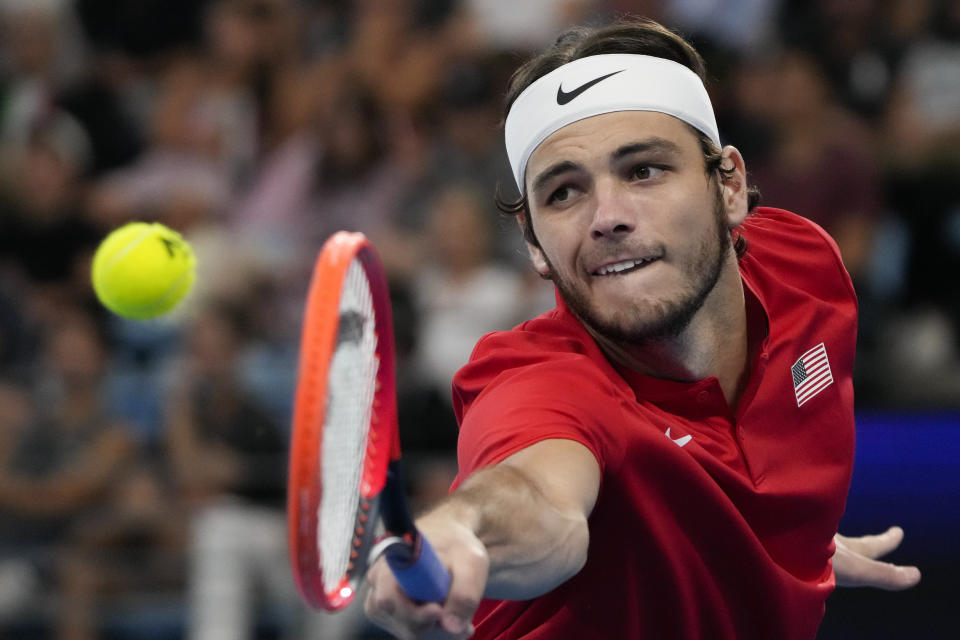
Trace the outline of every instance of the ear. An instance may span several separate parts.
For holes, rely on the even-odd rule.
[[[724,203],[728,226],[732,229],[740,225],[746,218],[748,211],[748,188],[746,174],[745,163],[741,154],[735,147],[727,145],[722,151],[721,167],[725,170],[733,169],[732,173],[727,172],[727,176],[721,175],[721,196]]]
[[[538,247],[526,240],[525,244],[532,264],[537,273],[543,278],[548,279],[551,275],[549,266],[541,248]]]
[[[521,213],[517,215],[517,221],[523,235],[526,248],[532,264],[537,273],[543,278],[548,279],[550,276],[550,267],[541,249],[536,242],[536,239],[527,227],[528,223],[525,215]]]

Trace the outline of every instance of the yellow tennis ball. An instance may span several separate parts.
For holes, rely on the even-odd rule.
[[[180,234],[159,223],[131,222],[111,232],[98,247],[92,263],[92,281],[97,297],[110,310],[124,317],[141,320],[152,318],[172,310],[189,292],[195,279],[196,258],[190,246]]]

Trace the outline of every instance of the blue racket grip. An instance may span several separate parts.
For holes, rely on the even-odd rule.
[[[421,602],[434,602],[443,603],[448,593],[451,579],[450,573],[442,563],[426,538],[421,535],[418,540],[419,550],[415,549],[415,556],[411,563],[409,555],[405,557],[387,552],[387,561],[397,581],[403,590],[411,599]]]

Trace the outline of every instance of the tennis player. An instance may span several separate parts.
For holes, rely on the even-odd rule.
[[[513,329],[484,336],[453,382],[459,424],[459,473],[450,497],[417,521],[453,574],[451,590],[444,604],[418,604],[402,595],[383,561],[371,569],[367,615],[400,638],[699,639],[811,640],[821,622],[827,597],[838,583],[902,590],[917,583],[920,571],[875,560],[900,544],[901,529],[853,540],[836,535],[851,477],[854,447],[853,370],[857,322],[856,296],[834,242],[816,224],[784,210],[759,207],[738,149],[722,145],[703,80],[704,62],[686,41],[652,21],[625,21],[593,30],[573,30],[516,72],[509,91],[505,133],[508,155],[523,199],[510,208],[518,214],[533,266],[557,285],[557,308]]]

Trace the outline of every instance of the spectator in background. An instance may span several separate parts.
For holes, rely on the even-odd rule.
[[[856,283],[863,278],[871,256],[874,227],[881,210],[878,164],[875,159],[869,135],[862,122],[839,105],[833,97],[826,77],[813,57],[799,50],[788,50],[779,57],[767,77],[767,109],[772,127],[771,149],[755,165],[751,172],[765,199],[817,222],[836,240],[847,268]]]
[[[35,558],[23,552],[22,516],[19,511],[0,505],[0,636],[8,632],[8,627],[17,620],[30,605],[39,585],[39,572]],[[15,378],[5,377],[0,379],[0,470],[0,475],[6,477],[11,471],[11,458],[15,448],[36,418],[29,391],[24,384]]]
[[[521,3],[510,0],[465,0],[465,4],[484,46],[491,49],[528,53],[549,44],[558,32],[568,25],[583,23],[588,16],[593,3],[586,0],[527,0]]]
[[[78,310],[62,315],[43,335],[43,359],[35,373],[36,380],[25,409],[15,419],[15,428],[3,437],[8,440],[0,453],[0,512],[2,516],[4,554],[12,553],[36,566],[46,591],[61,589],[56,579],[58,555],[64,538],[80,519],[108,502],[118,490],[121,477],[135,458],[135,445],[128,426],[114,417],[104,403],[104,380],[107,352],[101,332],[90,316]]]
[[[399,363],[407,370],[400,379],[399,400],[401,435],[405,453],[417,461],[409,466],[411,492],[416,503],[428,504],[446,494],[455,473],[456,424],[452,411],[450,388],[453,373],[469,355],[476,340],[486,332],[515,324],[527,298],[524,278],[517,271],[497,262],[493,253],[491,214],[483,204],[488,201],[471,185],[450,183],[432,195],[424,237],[420,238],[421,262],[409,284],[409,299],[402,295],[405,289],[394,285],[394,295],[397,299],[401,332],[398,343]]]
[[[35,351],[33,341],[35,337],[31,328],[27,326],[27,321],[17,297],[18,289],[15,283],[8,282],[0,265],[0,375],[21,375],[32,365]]]
[[[5,45],[8,78],[3,90],[4,101],[0,113],[0,142],[16,146],[25,144],[38,121],[49,118],[51,109],[60,90],[77,78],[83,68],[82,43],[67,0],[3,0],[0,4],[0,24]]]
[[[354,14],[352,39],[344,52],[352,72],[362,86],[384,107],[389,107],[389,126],[393,136],[402,137],[404,128],[411,126],[422,108],[436,93],[445,68],[465,46],[469,46],[474,39],[463,30],[463,23],[457,20],[457,3],[443,0],[436,2],[422,2],[415,0],[382,0],[375,2],[359,2]]]
[[[891,185],[894,205],[909,221],[917,241],[928,255],[917,255],[919,262],[913,266],[921,272],[913,276],[911,284],[923,289],[922,296],[942,287],[944,283],[924,284],[935,272],[958,267],[956,256],[960,246],[951,230],[957,223],[956,207],[960,204],[960,191],[957,187],[956,172],[960,165],[960,156],[956,149],[960,136],[960,1],[943,2],[941,12],[936,12],[930,2],[917,2],[926,9],[924,22],[930,29],[912,40],[905,49],[898,79],[887,111],[883,129],[888,175]],[[955,302],[957,290],[941,291],[941,303]],[[954,305],[953,312],[960,311],[960,305]]]
[[[284,447],[279,429],[259,406],[253,403],[236,376],[237,361],[244,346],[243,320],[238,310],[228,306],[211,306],[190,322],[183,358],[166,405],[166,434],[169,454],[175,477],[190,509],[189,604],[189,637],[199,639],[252,637],[257,619],[256,585],[263,580],[275,595],[289,579],[286,570],[284,540],[283,493]]]
[[[469,184],[478,190],[489,191],[491,185],[513,188],[502,140],[496,134],[501,118],[500,89],[507,76],[503,58],[491,56],[478,57],[465,63],[453,64],[446,68],[436,104],[435,129],[431,143],[431,155],[427,160],[426,179],[431,188],[425,196],[429,199],[449,183]],[[420,220],[409,221],[422,227],[425,215],[421,211]]]
[[[888,200],[898,223],[898,249],[905,254],[905,266],[896,306],[890,305],[892,317],[885,328],[879,360],[897,375],[877,378],[885,400],[910,405],[958,406],[960,399],[960,287],[955,278],[942,276],[960,271],[960,187],[957,180],[960,161],[956,143],[960,140],[960,1],[920,1],[895,3],[887,31],[896,35],[901,63],[880,131]]]
[[[421,375],[445,397],[449,397],[452,375],[469,357],[475,343],[485,333],[500,328],[510,328],[521,318],[529,294],[519,273],[496,262],[493,255],[491,213],[485,205],[486,199],[468,187],[452,184],[437,192],[430,209],[426,237],[423,247],[426,257],[415,283],[415,294],[421,317],[418,342],[418,359]]]
[[[89,159],[89,139],[74,118],[56,109],[45,120],[36,121],[29,137],[22,146],[7,147],[5,171],[0,176],[0,266],[16,281],[30,284],[25,290],[26,313],[35,320],[56,316],[58,303],[89,299],[89,258],[99,239],[99,233],[85,218],[80,204],[82,177]]]
[[[873,116],[882,108],[890,78],[882,48],[878,48],[877,35],[878,10],[881,4],[872,0],[855,0],[844,2],[833,2],[829,0],[782,0],[778,17],[778,32],[788,49],[801,49],[817,60],[838,101],[865,116]]]
[[[406,233],[419,234],[426,227],[430,209],[437,193],[452,183],[469,187],[479,193],[489,193],[493,184],[504,194],[514,194],[515,186],[509,171],[502,139],[497,133],[501,117],[501,97],[499,88],[505,84],[513,62],[509,56],[478,52],[467,60],[451,63],[446,69],[435,103],[431,108],[430,151],[424,159],[423,173],[398,211],[399,225]],[[492,217],[489,222],[497,231],[490,241],[497,259],[526,270],[524,250],[511,221],[502,220],[498,226]]]
[[[338,96],[327,120],[319,124],[321,152],[311,216],[307,223],[315,247],[336,230],[345,229],[374,234],[392,226],[397,202],[409,187],[411,169],[398,162],[390,145],[383,107],[373,95],[344,77],[346,84],[334,89]]]
[[[138,634],[158,632],[158,620],[166,620],[165,630],[180,629],[179,620],[145,615],[183,589],[185,570],[184,563],[185,521],[179,500],[156,459],[141,455],[118,479],[109,501],[79,518],[64,540],[64,552],[58,565],[62,601],[56,636],[57,640],[95,640],[105,626],[121,627]]]
[[[106,56],[83,37],[91,32],[80,28],[86,26],[84,8],[92,3],[85,0],[3,0],[0,4],[0,22],[6,54],[3,58],[5,77],[0,90],[3,100],[0,109],[0,139],[8,152],[24,147],[42,124],[70,118],[69,125],[83,132],[86,161],[81,168],[85,177],[133,160],[141,148],[141,142],[128,109],[121,92],[134,76],[132,60],[118,55]]]
[[[394,279],[390,284],[390,291],[395,343],[398,423],[404,458],[409,461],[404,464],[407,494],[415,511],[446,491],[451,480],[450,460],[455,451],[457,430],[455,417],[447,395],[420,375],[417,361],[420,320],[420,314],[410,282]]]
[[[682,29],[696,34],[725,49],[749,54],[756,53],[769,46],[775,31],[774,19],[781,0],[673,0],[664,3],[663,11],[665,19]]]
[[[283,631],[290,631],[300,610],[287,555],[285,500],[286,445],[284,435],[267,410],[256,402],[238,377],[239,362],[246,347],[245,309],[229,303],[210,303],[189,324],[184,355],[167,402],[166,429],[172,470],[190,509],[188,571],[189,614],[187,636],[194,640],[238,640],[255,637],[256,629],[270,619]]]
[[[106,226],[138,218],[159,219],[181,231],[206,221],[221,211],[232,190],[248,178],[255,162],[259,141],[258,119],[264,114],[257,92],[261,59],[258,4],[242,0],[217,0],[210,3],[205,15],[205,38],[201,51],[187,50],[171,57],[158,82],[159,91],[149,124],[149,149],[133,166],[106,175],[91,196],[91,213]]]

